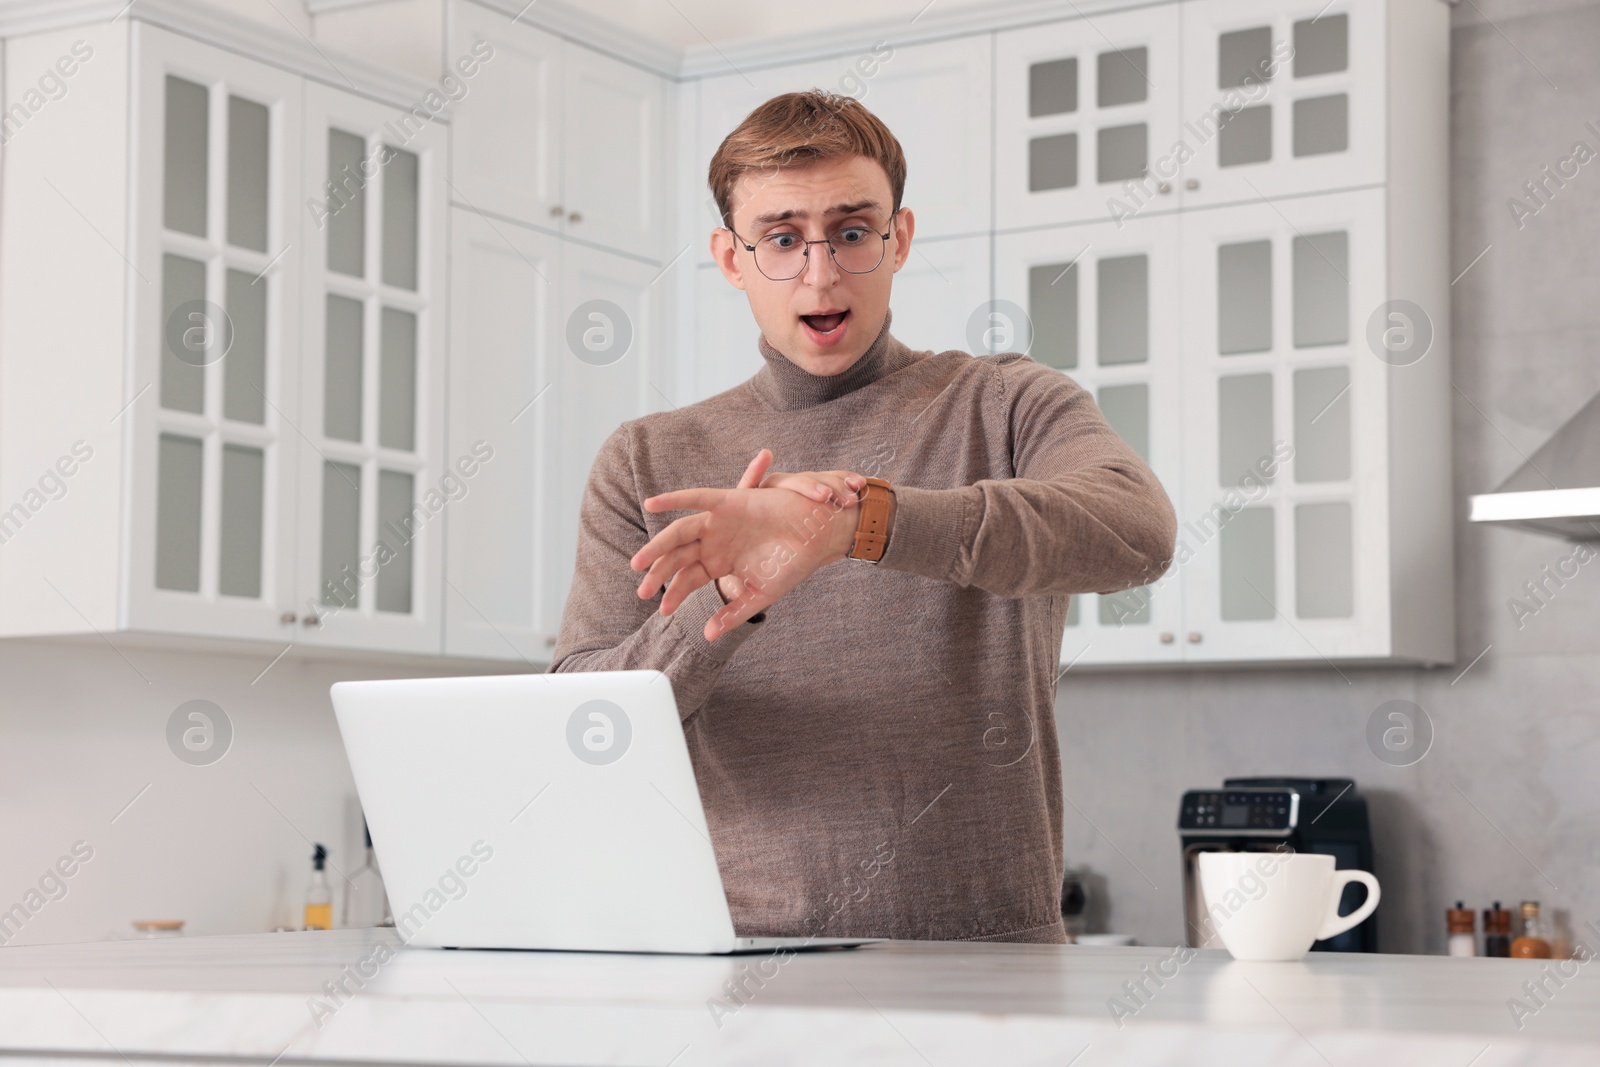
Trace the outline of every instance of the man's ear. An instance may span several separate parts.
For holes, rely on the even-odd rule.
[[[893,268],[895,272],[899,271],[908,258],[915,226],[914,213],[908,208],[904,208],[897,214],[894,224],[896,233],[895,238],[896,248]]]
[[[732,234],[725,228],[718,227],[710,232],[710,250],[713,258],[725,278],[736,288],[743,290],[747,288],[737,256],[737,248]]]

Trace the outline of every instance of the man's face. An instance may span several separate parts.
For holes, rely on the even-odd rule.
[[[895,215],[881,264],[865,274],[841,270],[825,244],[812,244],[797,277],[774,281],[757,268],[753,253],[744,248],[774,234],[789,234],[800,239],[821,241],[848,227],[865,228],[870,245],[885,245],[879,235],[890,229],[893,204],[887,173],[878,162],[859,156],[743,175],[734,187],[732,201],[733,227],[741,241],[721,227],[711,232],[711,252],[727,280],[747,293],[753,315],[769,343],[807,372],[824,377],[841,373],[857,361],[878,334],[888,309],[892,276],[906,262],[915,223],[909,208]]]

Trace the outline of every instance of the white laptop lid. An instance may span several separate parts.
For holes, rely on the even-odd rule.
[[[736,939],[669,680],[656,670],[337,683],[330,692],[399,933],[409,943],[430,946],[672,952],[727,952]]]

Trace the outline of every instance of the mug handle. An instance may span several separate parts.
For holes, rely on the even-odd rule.
[[[1380,890],[1378,881],[1371,873],[1361,870],[1349,869],[1334,872],[1336,884],[1330,893],[1329,912],[1314,940],[1322,940],[1336,936],[1354,927],[1371,915],[1380,901]],[[1363,883],[1368,891],[1363,904],[1348,916],[1338,916],[1338,910],[1344,886],[1357,881]]]

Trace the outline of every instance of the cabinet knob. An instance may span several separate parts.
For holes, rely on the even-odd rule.
[[[549,210],[549,215],[552,217],[559,217],[565,214],[565,209],[560,205],[553,205]]]
[[[1197,190],[1200,185],[1199,179],[1190,177],[1185,181],[1185,188],[1189,190]]]
[[[280,615],[280,625],[293,625],[298,619],[297,613],[292,612],[285,612]]]
[[[582,221],[583,217],[581,213],[582,212],[574,211],[569,213],[567,217],[570,222],[577,223]]]
[[[1158,183],[1157,188],[1158,193],[1165,195],[1170,193],[1172,188],[1170,183],[1163,181]]]
[[[304,627],[319,627],[322,621],[321,617],[315,614],[308,614],[301,620]]]
[[[1159,636],[1160,642],[1164,644],[1170,644],[1174,642],[1176,636],[1171,632],[1162,632]]]
[[[1202,634],[1197,631],[1190,631],[1187,635],[1188,642],[1192,644],[1199,644],[1202,640]]]

